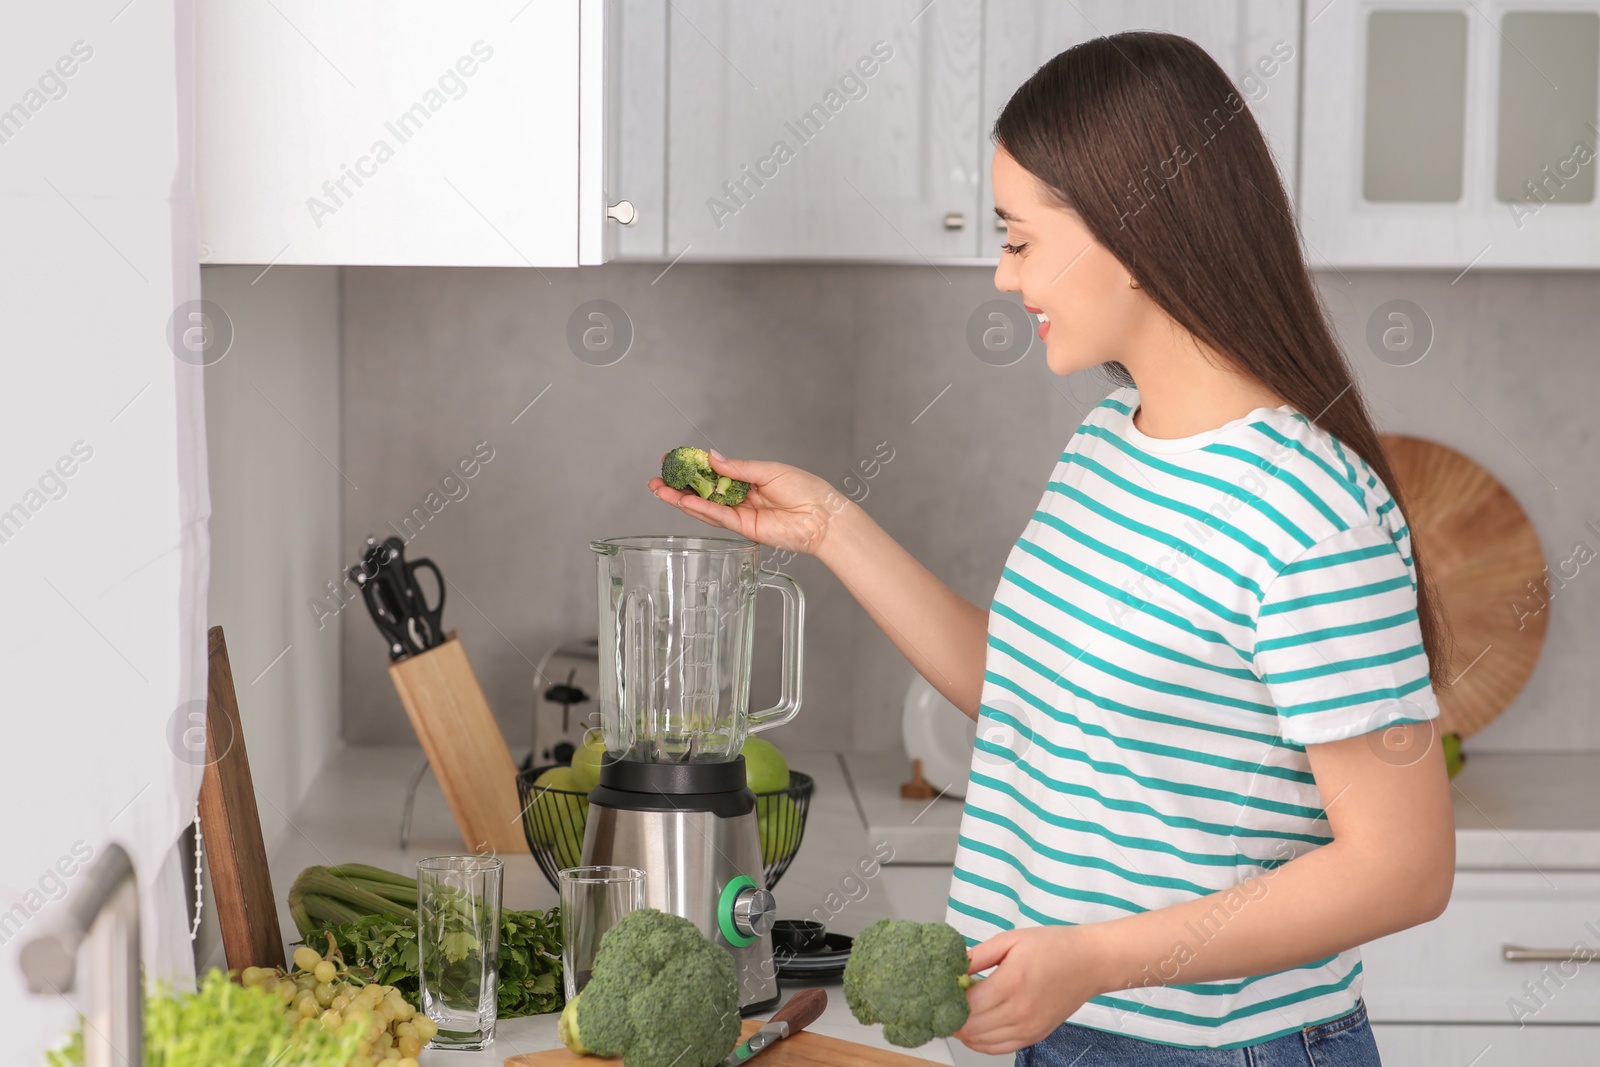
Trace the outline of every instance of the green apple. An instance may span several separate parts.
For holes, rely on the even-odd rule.
[[[543,772],[534,781],[534,797],[526,815],[534,842],[554,853],[559,868],[579,865],[588,807],[587,798],[572,794],[584,791],[573,767],[559,766]]]
[[[606,750],[603,734],[598,729],[590,729],[572,758],[571,769],[578,784],[574,787],[587,793],[599,785],[601,762]]]
[[[790,771],[786,760],[774,745],[758,737],[750,737],[746,741],[742,750],[746,768],[748,787],[756,794],[774,792],[787,789],[790,784]]]
[[[758,832],[761,844],[762,861],[763,865],[770,865],[793,854],[798,847],[801,827],[798,808],[792,797],[785,794],[757,797]]]
[[[536,778],[533,784],[536,790],[550,789],[576,791],[580,789],[577,776],[572,766],[561,765],[548,768]]]
[[[1459,733],[1450,732],[1443,735],[1442,743],[1447,769],[1447,777],[1453,778],[1462,768],[1465,762],[1465,756],[1461,750],[1461,738]]]

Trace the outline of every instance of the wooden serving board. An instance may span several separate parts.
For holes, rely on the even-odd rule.
[[[1450,685],[1438,691],[1441,730],[1469,736],[1485,726],[1514,700],[1532,673],[1544,643],[1550,612],[1544,608],[1547,590],[1545,558],[1532,522],[1506,487],[1472,459],[1438,442],[1401,435],[1379,437],[1405,502],[1405,515],[1449,632],[1445,676]]]
[[[751,1062],[762,1067],[910,1067],[927,1064],[929,1060],[875,1048],[857,1043],[803,1031],[768,1047]],[[620,1062],[619,1060],[577,1056],[564,1048],[507,1058],[504,1067],[575,1067]],[[742,1036],[747,1037],[764,1025],[764,1020],[744,1020]]]

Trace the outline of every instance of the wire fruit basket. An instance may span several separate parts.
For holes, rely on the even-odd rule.
[[[520,771],[517,783],[524,832],[532,855],[552,887],[558,887],[557,871],[579,865],[589,805],[586,792],[533,785],[540,775],[558,765],[548,765]],[[791,769],[788,789],[756,794],[756,811],[760,835],[765,888],[771,890],[785,873],[801,845],[815,781],[808,775]]]

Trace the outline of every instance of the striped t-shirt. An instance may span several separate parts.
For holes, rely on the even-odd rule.
[[[1304,747],[1438,716],[1418,623],[1409,533],[1391,495],[1361,459],[1291,407],[1260,408],[1213,431],[1179,439],[1148,438],[1132,424],[1138,391],[1124,386],[1092,409],[1060,458],[1041,502],[1010,553],[990,609],[982,706],[946,918],[974,944],[1013,927],[1111,920],[1229,889],[1333,839]],[[1257,1043],[1338,1017],[1354,1007],[1362,987],[1359,951],[1352,949],[1302,966],[1239,980],[1134,987],[1094,996],[1069,1022],[1173,1046],[1226,1048]],[[1269,878],[1228,894],[1152,972],[1181,983],[1183,962],[1272,883]]]

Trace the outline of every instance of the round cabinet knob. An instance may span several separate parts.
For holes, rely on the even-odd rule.
[[[966,221],[964,213],[953,212],[945,215],[943,220],[945,228],[949,230],[959,230],[964,228]]]
[[[757,937],[770,933],[776,920],[776,905],[774,895],[765,889],[746,887],[735,900],[733,910],[733,920],[736,927],[747,936]]]
[[[609,207],[607,211],[608,218],[612,219],[623,225],[631,225],[636,222],[638,214],[631,201],[624,199]]]

